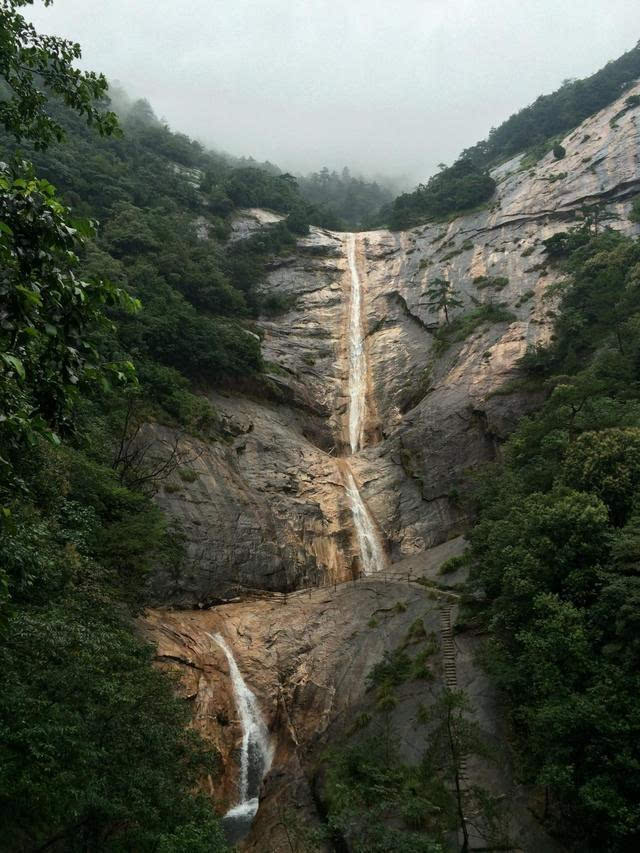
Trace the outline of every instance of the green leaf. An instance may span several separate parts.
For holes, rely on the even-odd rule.
[[[7,366],[12,367],[18,374],[20,378],[24,380],[26,375],[25,371],[24,366],[21,360],[15,356],[7,353],[0,353],[0,356]]]

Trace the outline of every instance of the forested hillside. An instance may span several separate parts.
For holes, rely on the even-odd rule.
[[[140,441],[149,420],[201,437],[218,436],[217,414],[199,388],[243,383],[263,394],[260,337],[254,321],[260,311],[279,311],[277,298],[262,302],[257,289],[274,254],[295,251],[296,236],[307,233],[309,222],[338,227],[363,217],[386,195],[376,186],[349,178],[339,179],[339,193],[301,193],[295,179],[269,164],[242,161],[210,151],[159,121],[146,101],[128,102],[118,93],[119,124],[110,110],[105,79],[71,71],[80,49],[61,40],[44,40],[18,13],[27,0],[12,0],[0,9],[3,31],[12,35],[2,46],[0,234],[2,257],[0,355],[0,503],[2,507],[0,549],[2,660],[0,712],[0,811],[4,849],[214,851],[224,847],[208,803],[192,794],[196,779],[217,774],[217,758],[186,726],[189,710],[172,696],[172,685],[151,667],[152,651],[135,637],[130,624],[146,599],[147,576],[152,567],[180,575],[182,534],[151,501],[160,484],[188,461],[165,441]],[[229,241],[235,210],[258,206],[283,213],[285,219],[241,241]]]
[[[559,288],[560,308],[551,345],[528,354],[523,363],[525,384],[548,389],[548,399],[537,414],[522,421],[503,449],[504,461],[486,471],[478,483],[475,509],[478,519],[470,534],[471,549],[464,560],[471,566],[472,590],[466,617],[489,630],[491,638],[484,661],[508,697],[527,777],[546,790],[546,819],[578,851],[633,851],[640,841],[640,744],[638,616],[640,612],[640,547],[638,510],[640,499],[640,242],[588,223],[545,241],[547,258],[566,274]]]
[[[336,216],[335,223],[332,227],[343,230],[364,230],[378,225],[380,220],[380,209],[392,201],[393,195],[391,190],[375,181],[371,182],[352,176],[348,168],[344,168],[340,174],[325,167],[319,171],[298,179],[301,195],[325,213],[325,219],[330,212]]]
[[[0,23],[10,37],[2,42],[3,98],[0,119],[4,128],[0,193],[1,315],[0,344],[0,576],[1,586],[0,810],[3,850],[221,850],[225,848],[209,803],[194,793],[196,780],[216,773],[217,757],[187,726],[188,708],[173,697],[172,683],[151,667],[153,652],[134,635],[131,622],[145,598],[146,575],[153,565],[180,572],[181,536],[150,500],[159,482],[181,462],[171,449],[133,443],[148,418],[203,435],[216,434],[215,411],[193,388],[204,377],[217,383],[260,377],[260,343],[251,321],[260,308],[254,289],[272,252],[295,246],[293,232],[305,232],[309,206],[301,199],[293,179],[250,167],[237,168],[159,123],[144,102],[132,107],[120,131],[104,100],[106,80],[71,70],[80,48],[57,39],[43,39],[18,13],[22,1],[2,5]],[[231,213],[238,205],[264,205],[288,213],[291,219],[239,244],[224,248]],[[43,87],[62,99],[53,102],[39,91]]]
[[[465,150],[452,166],[446,167],[412,192],[401,194],[384,215],[391,228],[403,228],[434,219],[444,219],[487,203],[495,191],[495,182],[488,173],[493,167],[517,154],[527,154],[526,162],[527,168],[553,148],[557,158],[561,160],[564,154],[560,141],[562,136],[589,116],[616,100],[640,75],[640,41],[636,47],[606,65],[589,78],[565,81],[557,91],[537,98],[535,102],[512,116],[496,128],[492,129],[487,139]]]

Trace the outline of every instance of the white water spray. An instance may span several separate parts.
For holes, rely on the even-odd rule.
[[[350,504],[360,555],[362,574],[367,576],[381,570],[385,565],[386,559],[375,524],[372,517],[363,501],[353,475],[349,467],[345,464],[344,475],[346,492]]]
[[[258,796],[259,788],[263,778],[270,768],[273,756],[273,749],[264,720],[261,714],[256,697],[247,686],[237,665],[233,654],[220,634],[208,635],[222,649],[228,661],[234,696],[242,728],[242,737],[239,788],[239,802],[225,814],[223,821],[250,822],[257,812],[259,801]]]
[[[349,323],[349,376],[348,380],[349,402],[349,437],[351,453],[355,453],[360,449],[362,436],[366,404],[366,377],[367,373],[362,322],[362,289],[356,261],[356,239],[355,234],[351,233],[347,235],[346,248],[347,259],[351,278],[351,293]]]

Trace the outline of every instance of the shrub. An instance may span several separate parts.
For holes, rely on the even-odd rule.
[[[491,324],[511,322],[517,318],[502,305],[496,305],[489,303],[478,307],[470,312],[455,318],[450,324],[442,326],[435,334],[434,351],[436,355],[440,356],[452,345],[468,338],[477,328],[486,323]]]

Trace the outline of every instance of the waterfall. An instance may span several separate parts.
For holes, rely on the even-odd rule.
[[[223,822],[228,842],[236,841],[246,833],[258,809],[259,801],[258,795],[262,779],[269,770],[273,756],[273,749],[264,720],[261,714],[256,697],[246,684],[231,651],[220,634],[207,635],[221,648],[227,658],[236,706],[240,719],[242,731],[242,739],[240,761],[239,798],[237,804],[224,815]]]
[[[346,241],[346,253],[351,282],[351,293],[349,313],[348,338],[349,371],[348,380],[349,404],[349,440],[352,455],[361,450],[366,410],[366,397],[367,365],[362,320],[362,285],[357,267],[356,248],[356,234],[348,233]],[[374,521],[363,500],[349,464],[344,460],[343,475],[347,497],[350,505],[360,556],[362,574],[366,576],[382,569],[386,562],[384,550]]]
[[[355,234],[351,233],[347,237],[346,245],[348,266],[351,278],[351,293],[349,323],[349,377],[348,381],[349,401],[349,441],[352,454],[357,452],[361,447],[366,401],[365,395],[367,370],[362,323],[362,289],[356,261],[356,239]]]
[[[348,464],[345,464],[344,472],[345,488],[350,505],[360,554],[362,574],[367,576],[382,569],[386,562],[385,554],[373,519],[364,502]]]

